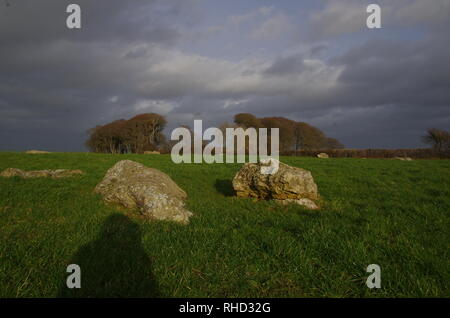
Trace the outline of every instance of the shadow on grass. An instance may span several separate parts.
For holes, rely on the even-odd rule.
[[[152,273],[152,264],[141,243],[141,231],[138,225],[122,214],[114,214],[106,219],[96,240],[81,247],[72,259],[70,264],[76,264],[80,266],[81,272],[81,289],[69,289],[66,285],[66,279],[71,273],[66,274],[59,292],[59,297],[97,297],[101,298],[112,297],[159,297],[158,285]]]
[[[227,197],[235,196],[235,192],[232,185],[232,181],[230,180],[225,180],[217,179],[215,183],[215,187],[217,191]]]

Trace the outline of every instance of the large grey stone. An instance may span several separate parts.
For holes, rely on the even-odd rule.
[[[138,210],[141,214],[150,219],[175,221],[185,224],[189,223],[189,217],[194,215],[185,208],[185,201],[187,194],[167,175],[159,170],[147,167],[142,164],[128,160],[124,160],[117,163],[111,168],[107,172],[103,180],[95,187],[95,192],[100,193],[105,201],[118,204],[126,208]]]
[[[319,198],[317,186],[310,172],[304,169],[294,167],[278,162],[278,172],[271,174],[261,174],[261,168],[265,165],[262,163],[246,163],[235,176],[232,183],[238,197],[248,197],[268,200],[272,199],[284,204],[293,203],[299,204],[309,208],[317,209],[317,205],[313,201]]]

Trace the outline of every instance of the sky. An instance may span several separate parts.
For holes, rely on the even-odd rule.
[[[193,126],[194,119],[202,119],[206,128],[233,121],[234,114],[248,112],[260,117],[279,116],[309,123],[323,130],[328,136],[337,138],[348,148],[404,148],[425,147],[421,140],[427,128],[450,129],[450,0],[367,0],[306,0],[130,0],[0,0],[0,150],[86,151],[87,129],[118,119],[128,119],[137,114],[155,112],[167,117],[166,135],[181,125]],[[366,6],[375,2],[381,6],[382,29],[368,29]],[[71,2],[81,6],[81,29],[68,29],[66,8]]]

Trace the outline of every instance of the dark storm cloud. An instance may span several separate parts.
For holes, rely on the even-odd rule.
[[[218,46],[213,37],[204,37],[204,29],[196,27],[210,12],[201,12],[199,0],[180,1],[172,0],[100,1],[76,0],[82,9],[82,30],[68,30],[65,25],[67,1],[45,0],[39,2],[16,0],[8,7],[0,6],[0,149],[44,148],[50,150],[82,150],[85,130],[98,124],[144,112],[158,112],[168,117],[169,129],[201,118],[209,126],[231,121],[234,113],[250,112],[260,116],[283,116],[317,125],[327,133],[340,139],[350,147],[405,147],[420,146],[420,136],[427,127],[448,128],[450,119],[450,44],[445,33],[450,19],[444,2],[408,1],[415,4],[408,9],[386,2],[387,27],[401,28],[400,35],[391,36],[386,33],[367,33],[364,41],[351,39],[343,44],[335,39],[358,32],[361,23],[355,24],[355,14],[360,19],[360,4],[353,6],[354,1],[330,2],[310,15],[307,27],[315,35],[306,38],[294,48],[278,47],[274,54],[262,56],[257,54],[238,60],[224,56],[214,56],[183,48],[192,42],[211,41],[210,47]],[[259,14],[240,13],[249,20],[256,16],[262,24],[282,31],[283,21],[296,21],[272,8],[258,8],[251,11]],[[242,28],[230,38],[221,39],[220,45],[256,41],[252,35],[255,31],[249,22],[248,29]],[[228,26],[212,26],[216,37]],[[255,53],[261,44],[260,38],[255,45]],[[420,25],[420,31],[410,29]]]
[[[247,108],[263,114],[270,114],[271,105],[276,105],[277,113],[282,113],[318,125],[328,133],[356,147],[365,147],[369,144],[373,147],[413,147],[420,146],[420,137],[428,127],[450,128],[450,46],[444,34],[433,34],[415,41],[405,40],[398,41],[376,39],[370,40],[360,46],[351,49],[342,55],[334,59],[330,65],[341,67],[342,71],[337,79],[335,89],[323,99],[317,98],[310,99],[278,97],[255,101]],[[282,70],[286,70],[286,74],[292,74],[298,67],[297,55],[274,63],[268,70],[278,69],[277,65],[282,65]]]
[[[443,37],[432,37],[411,43],[407,41],[398,42],[374,40],[348,52],[335,60],[335,63],[346,66],[338,80],[344,86],[343,93],[348,96],[351,92],[355,93],[352,98],[346,97],[346,103],[357,103],[361,105],[379,104],[420,105],[427,107],[443,105],[449,105],[450,97],[450,64],[449,60],[450,52],[450,46]]]
[[[134,1],[132,6],[120,0],[98,1],[77,0],[82,9],[82,30],[69,30],[66,26],[66,7],[72,1],[24,1],[16,0],[8,7],[1,5],[0,10],[0,122],[2,135],[17,136],[12,139],[2,138],[1,149],[19,149],[30,144],[30,140],[43,145],[48,141],[47,149],[80,149],[87,128],[109,120],[116,115],[133,115],[133,110],[124,111],[120,105],[107,100],[113,97],[122,96],[122,102],[131,102],[130,93],[137,89],[138,77],[143,76],[141,60],[145,58],[152,59],[147,53],[154,45],[166,47],[174,44],[180,37],[180,29],[190,11],[188,1]],[[62,140],[66,139],[73,142],[55,142],[55,135]],[[25,141],[27,134],[31,138]],[[75,134],[77,142],[73,143]],[[171,20],[178,21],[175,25]]]
[[[97,41],[106,42],[113,41],[130,42],[144,40],[150,43],[171,43],[179,37],[179,30],[172,22],[173,20],[182,19],[182,6],[179,1],[135,0],[132,5],[120,0],[99,1],[83,0],[75,1],[82,9],[82,30],[74,31],[65,27],[67,15],[65,8],[74,1],[64,0],[59,1],[49,0],[34,1],[20,0],[13,0],[8,8],[2,7],[0,23],[0,28],[7,31],[0,33],[0,40],[2,44],[17,44],[44,42],[66,39],[73,41]]]

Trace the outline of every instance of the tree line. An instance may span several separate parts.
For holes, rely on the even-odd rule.
[[[111,122],[104,125],[100,125],[88,130],[88,139],[85,144],[91,152],[119,154],[126,153],[142,153],[146,151],[154,151],[169,152],[174,143],[167,140],[163,132],[167,122],[164,116],[154,113],[147,113],[138,115],[128,120],[122,119]],[[345,147],[336,139],[328,137],[319,129],[313,126],[303,122],[298,122],[282,117],[270,117],[258,118],[251,114],[247,113],[241,113],[234,116],[234,124],[224,123],[220,125],[220,129],[233,128],[279,128],[280,148],[280,152],[284,152],[292,150],[297,151],[301,149],[340,149]],[[183,126],[187,128],[191,130],[190,126]]]
[[[247,113],[241,113],[234,116],[234,124],[243,128],[279,128],[280,146],[280,152],[294,151],[296,152],[302,149],[306,150],[317,149],[315,150],[328,149],[340,149],[345,148],[343,144],[335,138],[327,137],[324,132],[318,128],[304,122],[298,122],[282,117],[270,117],[258,118],[251,114]]]
[[[91,152],[119,154],[128,153],[142,153],[145,151],[157,150],[162,145],[166,143],[166,138],[162,132],[167,123],[165,117],[158,114],[152,113],[148,113],[138,115],[128,120],[120,119],[104,125],[99,125],[93,128],[88,131],[89,137],[85,144]]]
[[[167,123],[165,116],[154,113],[144,113],[127,120],[123,119],[113,121],[104,125],[100,125],[88,130],[88,139],[85,144],[91,152],[119,154],[128,153],[142,153],[146,151],[159,151],[163,153],[169,152],[176,141],[168,141],[163,131]],[[345,147],[339,140],[328,136],[318,128],[304,122],[299,122],[283,117],[267,117],[259,118],[249,113],[235,114],[233,124],[225,123],[221,124],[219,128],[224,131],[228,128],[273,128],[279,128],[280,153],[291,154],[295,155],[305,151],[326,150],[340,150]],[[435,152],[449,152],[450,146],[450,135],[448,131],[433,128],[428,130],[422,140],[431,146]],[[192,130],[189,126],[184,127]]]

